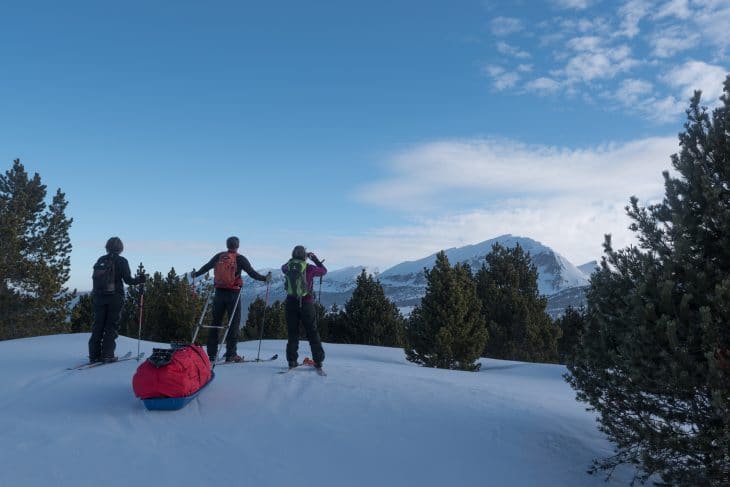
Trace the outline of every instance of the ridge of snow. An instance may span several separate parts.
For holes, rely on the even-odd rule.
[[[406,361],[402,349],[349,345],[325,344],[327,378],[305,369],[282,375],[275,374],[285,366],[284,360],[217,367],[215,381],[188,406],[180,411],[146,411],[131,389],[131,379],[137,365],[133,360],[82,371],[65,371],[86,356],[88,334],[69,334],[0,342],[0,411],[0,484],[45,487],[49,485],[124,487],[135,484],[188,486],[221,485],[357,487],[417,485],[422,487],[483,484],[506,486],[580,487],[626,485],[632,473],[619,469],[610,482],[584,473],[593,458],[609,456],[613,448],[596,427],[594,413],[588,412],[561,377],[567,370],[562,366],[481,359],[483,370],[473,373],[420,367]],[[284,352],[285,341],[263,341],[261,356]],[[117,341],[118,354],[137,349],[137,340],[121,337]],[[239,353],[256,357],[258,341],[239,343]],[[149,355],[154,343],[142,342],[141,349]],[[310,351],[305,341],[300,348],[300,359]]]

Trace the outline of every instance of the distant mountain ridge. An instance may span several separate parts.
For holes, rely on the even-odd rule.
[[[506,234],[477,244],[444,250],[451,264],[460,263],[467,263],[475,270],[479,269],[496,243],[511,249],[518,244],[529,254],[538,271],[538,290],[549,299],[553,296],[559,299],[554,305],[548,304],[550,315],[557,316],[569,305],[580,308],[584,303],[584,288],[588,285],[589,277],[584,270],[595,269],[595,261],[584,264],[579,268],[552,249],[533,239]],[[436,259],[437,251],[428,256],[414,261],[406,261],[389,268],[380,274],[376,268],[360,266],[354,266],[331,271],[322,279],[320,301],[327,309],[333,304],[343,306],[350,297],[355,287],[357,278],[363,269],[379,279],[384,289],[386,296],[398,306],[406,310],[418,304],[425,293],[426,285],[424,269],[433,267]],[[245,284],[243,296],[244,314],[250,303],[257,297],[263,297],[265,293],[265,284],[257,281],[250,281]],[[271,269],[274,277],[270,289],[269,302],[285,299],[283,282],[285,278],[279,269]],[[315,279],[315,291],[320,292],[320,281]],[[259,272],[268,272],[268,268]]]

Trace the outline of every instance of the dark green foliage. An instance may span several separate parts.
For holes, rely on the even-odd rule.
[[[477,297],[475,284],[469,266],[459,264],[452,268],[443,250],[437,256],[435,265],[431,270],[425,269],[427,285],[425,294],[420,305],[414,309],[407,324],[405,353],[408,360],[430,367],[465,370],[478,370],[481,364],[475,362],[480,356],[487,338],[487,332],[484,318],[481,312],[481,305]]]
[[[476,278],[478,295],[482,304],[482,309],[488,321],[489,338],[484,351],[486,355],[494,358],[535,362],[557,362],[557,342],[561,330],[555,326],[546,312],[547,299],[539,294],[537,282],[538,272],[529,255],[518,245],[512,248],[508,248],[496,243],[486,258],[486,263],[478,272]]]
[[[347,341],[349,338],[344,311],[337,304],[333,304],[331,308],[325,312],[318,323],[322,323],[320,329],[320,334],[323,341],[334,343],[351,343]]]
[[[556,320],[555,324],[561,331],[561,336],[558,342],[558,349],[559,359],[561,363],[566,363],[567,359],[574,353],[574,349],[580,344],[584,325],[584,316],[582,310],[569,306],[561,317]]]
[[[247,319],[243,331],[243,340],[258,340],[261,336],[261,330],[260,326],[263,320],[264,324],[263,335],[263,339],[286,339],[287,336],[284,307],[284,303],[277,300],[266,308],[264,300],[259,297],[254,300],[249,306]],[[266,312],[264,317],[264,307]]]
[[[381,283],[363,270],[356,280],[356,287],[351,297],[345,304],[343,329],[339,330],[343,333],[344,342],[349,343],[395,347],[403,347],[404,319],[396,306],[386,297]]]
[[[642,208],[635,197],[626,209],[638,238],[638,246],[615,251],[607,235],[601,268],[592,277],[587,299],[586,323],[581,346],[568,364],[571,375],[567,377],[579,397],[599,413],[601,428],[617,445],[616,456],[596,462],[595,469],[611,469],[622,462],[639,465],[641,481],[656,473],[668,484],[690,486],[730,486],[730,363],[724,359],[730,347],[730,77],[726,79],[722,105],[710,115],[700,104],[699,92],[692,98],[684,131],[680,136],[681,154],[671,156],[677,177],[664,173],[665,195],[661,203]]]
[[[173,267],[163,279],[162,273],[156,272],[146,281],[144,288],[141,339],[164,343],[179,342],[190,342],[194,327],[197,323],[203,307],[203,302],[206,296],[198,293],[193,297],[191,286],[185,277],[177,275]],[[127,295],[122,314],[120,333],[135,338],[139,336],[139,327],[141,292],[142,286],[129,286],[127,290]],[[145,271],[140,263],[138,274]]]
[[[90,333],[94,318],[93,299],[93,293],[79,295],[78,300],[71,310],[71,326],[70,330],[72,333],[89,332]]]
[[[137,338],[139,335],[139,321],[140,301],[142,286],[127,286],[125,300],[122,308],[119,333],[124,336]],[[143,311],[143,337],[148,335],[144,333],[149,330],[147,330],[146,322],[148,318],[148,309],[151,303],[145,295],[145,308]],[[140,263],[136,271],[135,277],[139,276],[145,272],[144,266]],[[145,286],[151,285],[149,280]]]
[[[319,302],[315,302],[316,323],[317,329],[319,333],[321,341],[325,342],[329,341],[330,329],[330,320],[327,319],[327,312],[323,305],[322,306]]]
[[[63,286],[68,281],[71,249],[69,231],[72,220],[65,216],[66,205],[65,194],[57,190],[50,204],[46,204],[47,189],[37,172],[31,179],[19,160],[15,160],[11,169],[0,177],[0,310],[0,339],[6,339],[68,331],[69,326],[67,321],[70,301],[76,296]]]

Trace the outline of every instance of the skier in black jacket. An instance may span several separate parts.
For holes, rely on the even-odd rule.
[[[123,244],[119,237],[112,237],[107,242],[105,247],[107,254],[99,258],[94,268],[94,288],[93,292],[94,314],[94,321],[89,342],[89,359],[91,363],[102,361],[107,362],[113,362],[118,359],[114,354],[116,346],[115,341],[118,335],[120,316],[124,298],[124,289],[123,282],[129,285],[143,284],[147,277],[143,274],[136,278],[132,278],[128,261],[120,255],[123,250]],[[111,267],[105,268],[107,262]]]
[[[240,362],[244,359],[237,354],[238,333],[240,324],[240,309],[241,305],[239,296],[243,283],[241,276],[242,270],[255,280],[270,282],[272,277],[271,272],[264,276],[255,271],[246,257],[238,254],[239,240],[236,236],[227,238],[226,244],[228,250],[217,254],[207,263],[196,272],[191,273],[194,278],[204,274],[214,268],[214,283],[215,291],[212,314],[212,326],[222,327],[224,313],[227,313],[227,317],[231,325],[226,338],[226,349],[225,358],[226,362]],[[217,357],[219,334],[217,329],[212,329],[208,336],[207,351],[210,361],[214,362]]]

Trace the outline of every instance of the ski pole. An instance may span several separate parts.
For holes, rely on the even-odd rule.
[[[264,330],[266,310],[268,305],[270,282],[267,282],[266,292],[265,297],[265,308],[264,306],[262,317],[260,329],[260,338],[258,348],[256,361],[258,362],[260,359],[260,352],[263,335],[263,330]]]
[[[138,336],[138,340],[137,361],[141,360],[140,359],[140,350],[141,334],[143,318],[143,314],[144,294],[145,289],[144,284],[140,284],[140,298],[139,321]]]
[[[324,276],[319,276],[319,289],[317,303],[321,305],[321,301],[322,283],[322,277]]]

